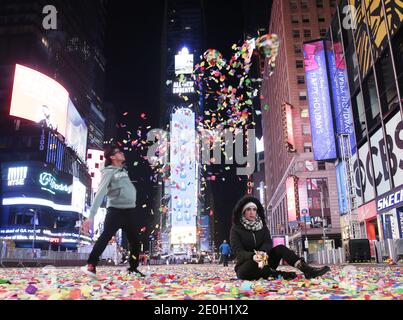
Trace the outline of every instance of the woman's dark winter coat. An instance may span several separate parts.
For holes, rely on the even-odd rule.
[[[235,270],[246,261],[253,259],[254,251],[263,251],[268,254],[273,245],[270,233],[267,227],[264,211],[263,207],[258,199],[247,195],[238,202],[233,211],[233,225],[230,232],[230,243],[236,258],[237,264],[236,262]],[[240,222],[243,207],[250,202],[256,203],[257,208],[257,212],[263,223],[263,228],[258,231],[247,230]]]

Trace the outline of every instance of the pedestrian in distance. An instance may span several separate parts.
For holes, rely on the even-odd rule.
[[[282,258],[289,265],[299,269],[304,274],[305,278],[309,279],[324,275],[331,269],[327,266],[319,267],[314,267],[306,263],[303,258],[298,257],[295,253],[284,245],[280,245],[273,247],[271,236],[266,224],[263,206],[258,199],[250,196],[246,196],[240,200],[234,208],[233,213],[233,224],[230,233],[230,243],[237,260],[235,271],[239,279],[246,280],[257,280],[261,278],[265,279],[282,277],[288,281],[297,277],[296,272],[283,272],[276,270]]]
[[[222,258],[223,264],[224,267],[228,267],[228,262],[229,256],[231,253],[230,245],[228,244],[226,240],[223,240],[223,243],[220,245],[219,250],[221,254]]]
[[[146,276],[138,270],[139,260],[140,243],[137,236],[138,230],[138,224],[135,210],[136,204],[136,189],[130,180],[127,170],[124,168],[125,158],[125,154],[116,146],[112,145],[106,147],[104,151],[105,163],[101,178],[99,188],[90,211],[90,216],[83,224],[82,228],[84,233],[88,233],[93,224],[94,218],[106,194],[107,197],[107,212],[104,223],[104,230],[96,242],[88,259],[87,265],[81,268],[83,272],[92,277],[96,278],[96,267],[103,252],[109,242],[119,229],[122,229],[126,234],[129,244],[129,267],[128,272],[137,274],[139,276]]]

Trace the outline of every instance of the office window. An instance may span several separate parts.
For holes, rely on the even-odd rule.
[[[300,31],[298,30],[293,30],[293,38],[300,38]]]
[[[305,135],[311,135],[311,133],[310,126],[307,124],[303,124],[302,127],[302,134]]]
[[[298,24],[299,23],[299,19],[298,16],[292,16],[291,19],[292,24]]]
[[[300,117],[303,118],[307,118],[309,117],[309,113],[308,109],[304,108],[305,109],[301,109],[300,113]]]
[[[308,5],[307,1],[303,1],[305,0],[301,1],[301,8],[304,9],[308,9]]]
[[[325,37],[327,33],[327,29],[320,29],[320,35],[321,37]]]
[[[294,50],[295,54],[302,54],[302,49],[300,44],[296,44],[298,45],[294,45]]]
[[[324,4],[323,5],[323,0],[316,0],[316,7],[319,8],[323,8]]]
[[[103,161],[104,160],[104,156],[102,155],[100,155],[100,160]]]
[[[293,10],[297,9],[297,1],[290,1],[290,9]]]
[[[403,58],[402,60],[403,54],[403,28],[400,28],[398,33],[393,37],[392,44],[393,51],[397,77],[399,88],[401,95],[403,95]]]
[[[296,60],[296,68],[303,68],[304,67],[304,63],[303,60]]]
[[[399,103],[397,92],[394,76],[392,62],[390,55],[389,47],[384,52],[379,60],[376,64],[376,67],[378,82],[380,99],[383,112],[387,112]]]
[[[376,88],[375,79],[373,72],[371,72],[363,84],[363,91],[364,103],[367,109],[365,110],[368,127],[369,130],[377,124],[380,118],[380,108],[378,100],[378,96]]]
[[[305,77],[303,76],[297,76],[297,83],[300,84],[305,84]]]
[[[318,166],[318,170],[321,171],[325,171],[326,169],[326,163],[323,161],[319,161],[317,162]]]
[[[357,141],[358,142],[365,137],[366,129],[365,110],[364,103],[362,94],[361,90],[356,96],[352,98],[352,108],[354,116],[355,122],[355,130]]]
[[[307,153],[312,153],[312,143],[304,143],[304,152]]]
[[[307,99],[307,92],[305,91],[300,91],[299,94],[299,100],[302,101],[306,101]]]
[[[330,5],[333,9],[336,5],[336,0],[330,0]]]
[[[325,21],[325,16],[321,15],[319,15],[318,18],[318,22],[320,23],[324,23]]]
[[[304,23],[309,23],[310,21],[310,20],[309,16],[304,16],[303,15],[302,20]]]
[[[311,36],[311,30],[304,29],[304,37],[306,38],[310,38]]]
[[[88,159],[92,159],[92,154],[90,153],[88,153]]]
[[[99,163],[96,163],[95,166],[95,168],[99,168]]]

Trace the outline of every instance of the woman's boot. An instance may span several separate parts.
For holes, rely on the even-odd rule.
[[[304,273],[305,278],[309,279],[324,275],[326,273],[331,270],[328,266],[318,267],[313,267],[306,263],[304,259],[300,259],[296,264],[295,267],[297,268]]]

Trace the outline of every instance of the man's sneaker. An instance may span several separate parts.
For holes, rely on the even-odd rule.
[[[146,277],[144,276],[146,275],[141,272],[136,268],[129,267],[131,268],[128,269],[128,273],[131,274],[135,274],[140,277]]]
[[[96,266],[91,264],[89,264],[80,268],[82,272],[83,272],[87,275],[95,279],[97,278],[96,271]]]

